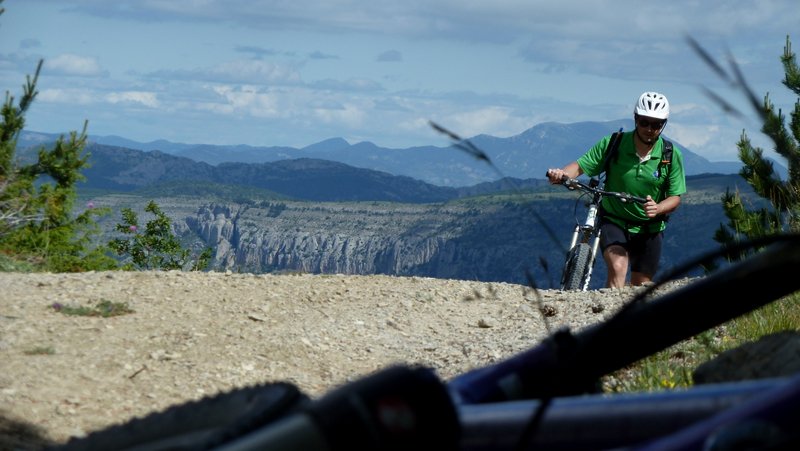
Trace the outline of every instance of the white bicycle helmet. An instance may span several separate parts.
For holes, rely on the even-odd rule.
[[[669,113],[669,103],[666,97],[662,94],[655,92],[644,92],[639,98],[634,110],[634,114],[664,120],[668,119]]]

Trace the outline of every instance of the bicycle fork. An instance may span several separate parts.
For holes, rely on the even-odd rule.
[[[584,291],[588,290],[589,286],[600,241],[601,231],[597,226],[598,205],[594,203],[590,205],[589,212],[587,216],[587,227],[591,220],[591,228],[590,237],[593,231],[593,236],[591,244],[591,251],[586,274],[586,279],[584,283],[583,290]]]
[[[599,246],[601,232],[597,226],[599,206],[599,198],[594,201],[589,203],[587,216],[583,224],[576,224],[568,250],[572,250],[579,242],[589,244],[591,250],[584,278],[581,289],[587,291],[593,270],[594,264]]]

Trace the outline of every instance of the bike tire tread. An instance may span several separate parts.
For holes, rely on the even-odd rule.
[[[95,432],[81,438],[73,438],[66,443],[50,449],[60,451],[111,450],[199,450],[210,449],[284,416],[310,399],[292,384],[284,382],[273,382],[233,390],[171,407],[161,411]]]
[[[588,272],[590,258],[591,256],[591,247],[586,243],[579,243],[571,249],[567,259],[567,263],[565,268],[564,279],[562,285],[562,290],[582,290],[585,283],[585,278]]]

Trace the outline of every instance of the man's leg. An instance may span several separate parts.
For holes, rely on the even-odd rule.
[[[658,233],[654,234],[647,234],[639,236],[631,241],[632,246],[630,259],[631,267],[631,285],[638,286],[651,282],[654,275],[658,269],[661,253],[663,233]]]
[[[625,284],[628,266],[628,254],[624,247],[617,245],[611,245],[604,250],[603,254],[607,267],[608,273],[606,286],[610,288],[623,288]]]
[[[625,285],[629,261],[629,255],[626,247],[628,240],[627,233],[619,226],[607,220],[601,219],[601,248],[608,272],[607,276],[606,287],[613,288],[623,288]]]

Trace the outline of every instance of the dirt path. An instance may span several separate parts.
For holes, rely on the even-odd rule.
[[[535,294],[521,285],[381,276],[281,275],[163,272],[103,272],[74,274],[32,274],[0,273],[2,292],[0,303],[0,391],[0,434],[21,436],[20,425],[34,427],[20,442],[34,448],[36,439],[59,442],[182,402],[265,381],[290,381],[312,396],[396,362],[415,363],[433,367],[444,380],[463,371],[497,361],[533,345],[548,333],[537,307]],[[631,290],[603,290],[585,293],[566,293],[554,290],[539,292],[549,314],[550,328],[567,325],[576,330],[603,319],[633,295]],[[51,306],[93,306],[102,301],[127,304],[135,313],[110,318],[67,316]]]

